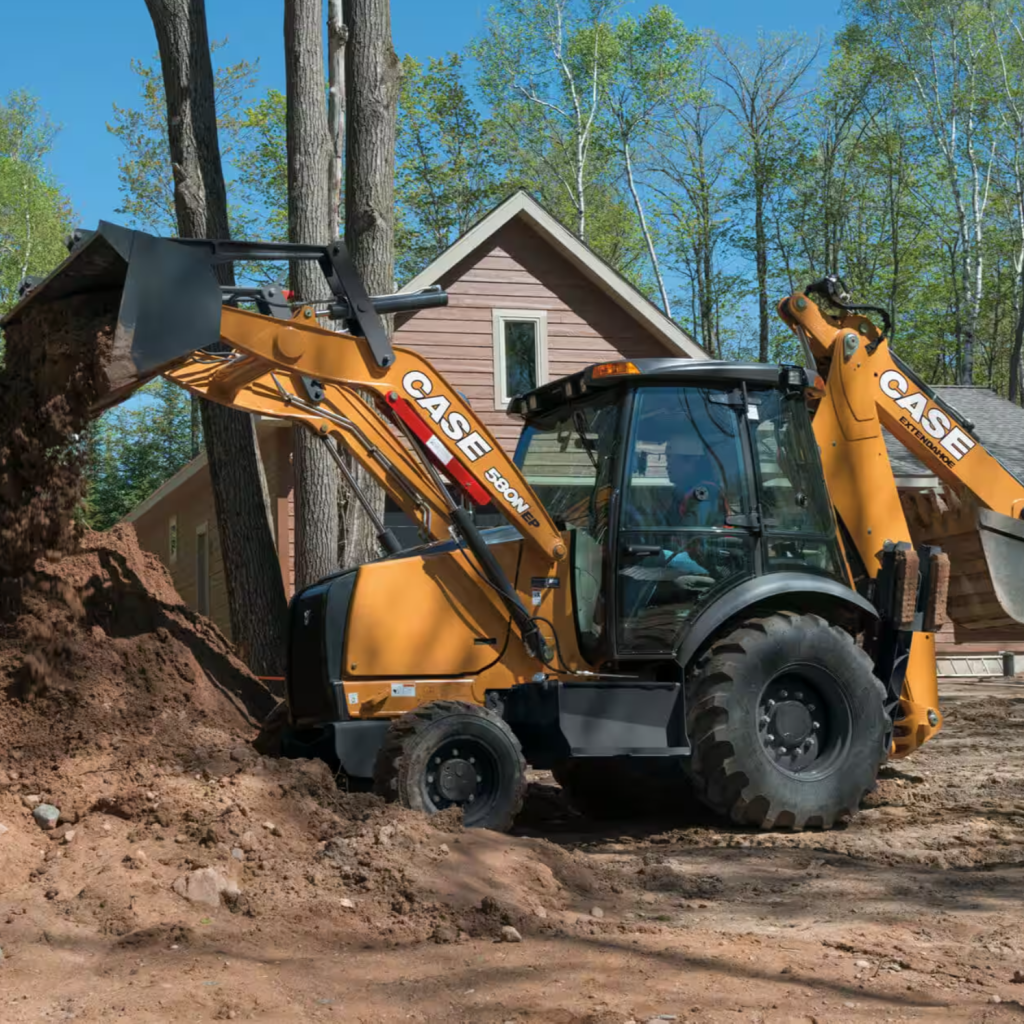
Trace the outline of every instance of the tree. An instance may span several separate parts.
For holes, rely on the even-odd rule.
[[[757,281],[759,360],[768,361],[770,333],[768,283],[769,238],[768,233],[768,207],[780,182],[780,156],[785,146],[784,129],[792,114],[799,87],[818,54],[819,46],[811,46],[800,36],[759,35],[753,50],[742,43],[729,44],[720,39],[715,42],[722,66],[716,77],[727,96],[726,110],[737,126],[743,142],[740,152],[743,183],[753,199],[753,237],[751,246]]]
[[[13,92],[0,105],[0,314],[15,303],[19,284],[26,276],[40,276],[48,272],[68,254],[63,242],[72,227],[71,205],[46,169],[45,162],[57,130],[40,108],[37,99],[24,92]]]
[[[275,547],[267,486],[252,416],[203,401],[202,415],[227,587],[232,633],[249,665],[260,676],[282,676],[284,667],[286,609],[284,589]],[[174,180],[174,200],[177,228],[182,237],[229,238],[228,211],[217,129],[213,76],[207,32],[204,0],[146,0],[158,41],[166,98],[169,147]],[[231,283],[230,268],[220,267],[221,283]]]
[[[191,416],[189,395],[175,383],[160,379],[144,387],[132,403],[109,410],[91,429],[85,501],[85,521],[91,529],[105,530],[116,523],[193,458],[191,442]]]
[[[288,241],[315,244],[328,244],[333,196],[329,192],[333,146],[328,127],[321,19],[323,0],[284,0],[285,63],[287,87]],[[293,427],[296,519],[295,585],[298,590],[320,579],[336,569],[338,552],[337,469],[324,442],[301,423]],[[326,290],[321,269],[310,261],[293,261],[291,268],[291,286],[302,301],[323,300]]]
[[[501,197],[502,185],[492,148],[492,134],[477,107],[464,79],[464,58],[456,53],[442,58],[431,58],[425,66],[408,56],[403,62],[396,148],[396,191],[400,216],[399,234],[396,244],[400,279],[409,279],[453,243]]]
[[[656,5],[637,21],[626,17],[614,29],[614,61],[605,86],[607,105],[625,176],[665,313],[671,317],[671,306],[663,274],[659,264],[652,232],[645,213],[635,166],[638,151],[642,159],[651,155],[657,130],[664,122],[673,105],[682,103],[691,80],[691,59],[698,43],[698,37],[686,29],[670,10]]]
[[[400,86],[401,67],[392,45],[389,0],[344,0],[344,19],[348,32],[345,87],[347,100],[345,154],[345,243],[370,295],[392,292],[394,288],[395,240],[394,183],[397,104]],[[349,495],[345,509],[344,566],[355,566],[376,556],[379,545],[371,522]],[[384,507],[384,494],[366,471],[353,469],[358,485],[382,519]]]

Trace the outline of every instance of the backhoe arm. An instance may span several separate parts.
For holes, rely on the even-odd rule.
[[[1003,538],[1017,531],[1017,543],[1024,547],[1024,526],[1018,519],[1024,504],[1024,487],[983,447],[966,423],[893,354],[881,331],[867,318],[850,312],[829,316],[801,292],[781,302],[778,313],[800,339],[818,374],[818,402],[813,421],[831,501],[860,565],[880,606],[884,652],[876,661],[883,679],[900,697],[900,714],[896,719],[895,754],[903,757],[940,729],[936,673],[934,632],[943,618],[934,614],[913,615],[927,604],[927,597],[909,585],[902,610],[882,606],[883,577],[901,545],[912,552],[914,540],[889,462],[883,426],[969,506],[978,505],[999,529],[993,536]],[[951,551],[950,611],[956,624],[970,629],[989,624],[997,606],[1014,621],[1024,621],[1024,603],[997,595],[990,600],[980,596],[992,583],[973,518],[970,530],[950,545],[948,532],[927,540]],[[1021,577],[1024,561],[1019,556],[1002,567],[1015,578]],[[944,605],[945,590],[932,598]]]

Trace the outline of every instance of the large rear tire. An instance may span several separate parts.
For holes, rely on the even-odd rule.
[[[456,805],[462,808],[464,825],[507,832],[521,808],[526,789],[525,764],[519,742],[503,719],[481,706],[455,701],[437,701],[424,705],[396,719],[389,728],[376,760],[374,790],[386,799],[429,815]]]
[[[736,822],[770,828],[828,828],[855,813],[864,794],[873,789],[885,751],[888,722],[884,709],[885,688],[874,675],[871,659],[846,632],[813,615],[780,613],[747,622],[712,646],[699,662],[691,684],[688,705],[688,729],[693,751],[689,769],[697,795],[706,805]]]
[[[679,760],[674,758],[601,757],[579,757],[559,761],[552,768],[552,774],[563,790],[568,803],[579,813],[596,820],[620,820],[669,813],[684,806],[689,796],[690,786]]]

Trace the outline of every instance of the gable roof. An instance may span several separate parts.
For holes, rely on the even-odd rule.
[[[932,388],[975,433],[982,445],[1018,480],[1024,481],[1024,409],[1005,399],[989,388],[981,386],[939,385]],[[885,436],[890,462],[898,478],[931,476],[930,471],[905,448],[896,438],[886,432]]]
[[[695,359],[708,359],[708,355],[689,334],[661,311],[615,270],[566,228],[525,191],[518,190],[488,213],[401,289],[401,293],[410,293],[435,284],[450,270],[513,219],[518,218],[529,226],[603,292],[673,352]]]

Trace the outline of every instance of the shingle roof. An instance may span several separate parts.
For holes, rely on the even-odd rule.
[[[1024,482],[1024,409],[1008,401],[987,387],[942,385],[934,387],[935,392],[963,418],[972,422],[974,433],[990,453],[1000,461],[1007,470]],[[898,441],[887,433],[886,442],[891,464],[897,477],[929,475],[929,471]]]

